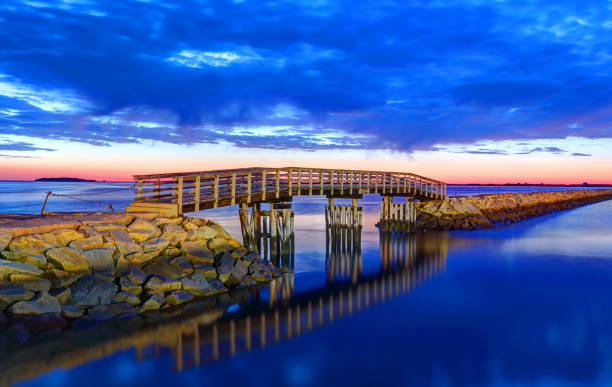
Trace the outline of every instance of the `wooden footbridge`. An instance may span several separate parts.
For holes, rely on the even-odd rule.
[[[287,167],[285,168],[252,168],[144,175],[135,175],[136,187],[134,201],[125,210],[130,211],[154,211],[170,215],[178,215],[183,213],[240,204],[245,205],[264,202],[274,203],[290,201],[292,196],[305,195],[324,195],[330,198],[359,198],[364,194],[379,194],[385,197],[399,196],[421,200],[446,199],[446,183],[407,172],[397,172]]]

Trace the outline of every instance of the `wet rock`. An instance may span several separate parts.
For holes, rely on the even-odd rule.
[[[12,238],[13,237],[11,233],[7,232],[0,232],[0,251],[4,250],[8,245]]]
[[[157,275],[150,277],[144,288],[156,290],[160,292],[166,292],[181,289],[182,286],[180,281],[175,279]]]
[[[99,305],[92,308],[87,311],[87,316],[96,320],[107,320],[115,318],[126,317],[126,315],[130,315],[135,314],[134,306],[128,303],[115,303],[117,304]]]
[[[22,274],[34,276],[38,276],[42,275],[42,271],[34,265],[28,263],[7,261],[8,260],[0,259],[0,279],[6,279],[12,274]]]
[[[28,300],[34,297],[34,292],[26,290],[22,284],[18,284],[14,283],[8,281],[0,280],[0,309],[4,309],[11,304],[20,301]]]
[[[162,250],[166,249],[167,246],[168,248],[169,242],[167,239],[163,238],[154,238],[146,241],[142,243],[143,252],[146,253],[152,252],[156,252],[161,253]]]
[[[218,275],[215,267],[211,263],[207,263],[195,262],[193,265],[194,270],[199,273],[200,273],[206,278],[217,278]]]
[[[63,305],[62,307],[62,311],[61,315],[65,318],[73,319],[80,318],[84,313],[82,309],[77,306],[73,305]]]
[[[170,223],[163,225],[163,231],[161,237],[168,240],[171,245],[175,246],[182,242],[186,240],[187,236],[187,232],[182,228],[175,224]]]
[[[62,287],[64,288],[59,288],[50,290],[49,293],[53,296],[63,305],[70,303],[71,299],[71,293],[70,288],[66,287]]]
[[[201,273],[195,273],[191,275],[182,279],[181,280],[184,289],[190,293],[196,296],[207,296],[227,291],[227,290],[219,280],[213,279],[209,279],[205,278]]]
[[[59,245],[63,246],[67,246],[71,242],[80,239],[84,239],[85,235],[73,229],[67,228],[63,228],[61,229],[56,229],[52,231],[52,233],[57,241],[58,241]]]
[[[120,292],[116,294],[113,300],[113,303],[128,303],[132,305],[138,305],[140,304],[140,300],[137,296],[132,293],[125,291],[120,291]]]
[[[94,273],[114,273],[115,269],[112,252],[108,249],[104,248],[95,248],[87,250],[81,251],[88,262],[88,263]]]
[[[219,279],[224,283],[225,283],[230,274],[233,269],[235,259],[231,255],[231,254],[226,252],[218,258],[215,263]]]
[[[272,280],[274,277],[271,271],[268,266],[262,263],[264,261],[258,260],[260,261],[254,261],[248,268],[250,277],[255,280],[259,282],[266,282]]]
[[[61,313],[61,305],[57,299],[46,292],[40,292],[39,294],[30,300],[26,301],[19,301],[11,305],[8,309],[13,315],[37,315],[47,313]]]
[[[139,296],[140,295],[142,291],[142,287],[132,282],[126,278],[122,277],[119,279],[119,283],[121,291],[125,292],[129,292],[135,295],[135,296]]]
[[[47,268],[48,264],[46,257],[42,255],[28,254],[20,252],[8,251],[2,251],[0,254],[6,259],[10,261],[28,263],[42,269]]]
[[[124,229],[113,229],[108,232],[108,234],[114,241],[116,247],[120,254],[126,257],[132,254],[138,253],[142,252],[141,248]]]
[[[12,239],[8,246],[11,251],[18,251],[26,254],[39,255],[52,248],[59,246],[59,243],[55,237],[51,234],[37,234],[33,235],[26,235]]]
[[[86,238],[75,240],[69,243],[70,247],[78,248],[82,250],[88,250],[97,248],[101,247],[104,243],[101,233],[96,235],[92,236]]]
[[[117,285],[96,275],[86,275],[75,282],[70,288],[72,297],[71,298],[72,303],[78,306],[91,306],[111,303],[118,289]]]
[[[138,285],[142,285],[147,279],[147,274],[136,266],[135,264],[130,262],[128,266],[127,265],[127,270],[122,271],[120,274],[121,276]]]
[[[152,295],[149,297],[144,301],[139,309],[139,313],[151,310],[157,310],[161,308],[161,307],[164,303],[164,298],[161,297],[157,295]]]
[[[217,263],[217,271],[220,279],[224,284],[229,286],[238,285],[244,276],[248,273],[248,269],[246,265],[240,260],[234,259],[231,254],[226,252],[220,258]]]
[[[237,247],[239,248],[234,249],[231,253],[234,258],[239,259],[237,258],[241,258],[244,256],[248,253],[248,250],[246,248],[242,247]]]
[[[182,304],[189,301],[193,299],[193,295],[189,292],[185,290],[178,290],[171,292],[166,298],[166,302],[171,305],[177,305]]]
[[[218,237],[208,241],[208,247],[213,253],[216,256],[225,252],[228,252],[232,250],[232,248],[228,243],[226,239],[220,238]]]
[[[81,275],[67,272],[63,270],[55,269],[49,269],[44,271],[44,278],[48,279],[51,283],[51,287],[54,288],[66,287],[71,285],[82,276]]]
[[[51,282],[43,278],[20,274],[13,274],[9,276],[12,283],[20,284],[24,286],[26,290],[35,291],[39,291],[48,292],[51,287]]]
[[[181,272],[180,276],[181,278],[188,275],[193,273],[195,271],[194,270],[191,264],[188,259],[184,256],[179,256],[173,259],[172,259],[170,263],[180,268]]]
[[[169,256],[173,256],[173,257],[177,256],[181,254],[181,250],[177,248],[173,247],[169,247],[164,250],[162,255]]]
[[[181,246],[184,254],[189,261],[194,262],[213,263],[214,261],[213,253],[207,247],[202,244],[198,242],[190,241],[181,242]]]
[[[161,235],[161,231],[154,225],[150,222],[146,220],[141,218],[137,218],[128,227],[127,231],[134,241],[139,242],[143,242],[153,238],[159,237]]]

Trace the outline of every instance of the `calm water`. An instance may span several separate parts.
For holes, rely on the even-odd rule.
[[[612,385],[612,201],[548,215],[492,230],[418,234],[415,238],[399,239],[399,244],[409,250],[389,250],[388,236],[381,236],[375,226],[380,198],[368,194],[360,203],[365,210],[360,248],[336,260],[330,258],[323,217],[324,198],[295,198],[295,255],[291,271],[275,289],[263,289],[247,301],[226,303],[216,329],[208,325],[212,313],[202,313],[202,320],[210,317],[200,328],[200,366],[194,366],[194,334],[181,335],[181,346],[164,338],[157,350],[149,345],[138,351],[133,346],[143,338],[135,336],[119,349],[94,356],[83,364],[43,371],[20,384],[25,386],[136,385],[293,385],[298,386],[321,385],[539,385]],[[233,235],[240,235],[235,207],[204,212],[204,216],[221,222]],[[279,340],[275,343],[273,327],[267,330],[267,344],[262,348],[258,337],[259,317],[264,310],[270,323],[275,310],[280,316]],[[23,200],[0,201],[0,211],[37,212],[35,200],[29,196]],[[246,351],[243,337],[245,317],[252,320],[253,338],[252,350]],[[224,337],[233,318],[238,338],[235,356]],[[212,328],[220,334],[218,361],[211,349]],[[313,327],[308,331],[306,313],[308,304],[313,304]],[[319,325],[318,300],[324,302],[322,321]],[[282,294],[276,304],[271,306],[272,294]],[[92,190],[77,184],[64,189]],[[300,306],[300,333],[295,319]],[[365,307],[364,291],[369,293],[369,307]],[[290,332],[285,321],[292,321]]]

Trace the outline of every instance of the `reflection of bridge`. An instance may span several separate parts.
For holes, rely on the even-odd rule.
[[[202,364],[292,338],[347,316],[405,294],[434,275],[444,270],[447,250],[447,241],[444,234],[427,234],[407,235],[396,232],[381,232],[381,261],[378,273],[363,275],[361,247],[354,242],[360,239],[360,229],[346,229],[352,234],[350,243],[338,233],[329,234],[326,264],[326,286],[294,295],[293,257],[291,252],[277,256],[280,265],[288,272],[264,287],[239,290],[235,292],[147,315],[144,320],[140,319],[102,324],[87,330],[68,331],[60,337],[42,342],[35,346],[0,354],[0,385],[8,385],[49,371],[57,367],[73,367],[126,349],[135,348],[137,361],[171,351],[176,370]],[[238,305],[238,310],[231,312],[232,305]],[[344,254],[333,253],[334,249]],[[285,251],[281,245],[278,251]]]

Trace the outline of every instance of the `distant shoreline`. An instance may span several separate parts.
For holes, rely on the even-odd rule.
[[[65,177],[60,177],[56,178],[39,178],[33,181],[38,182],[98,182],[95,180],[83,179],[79,178]]]

